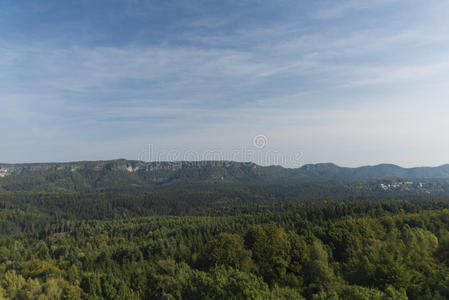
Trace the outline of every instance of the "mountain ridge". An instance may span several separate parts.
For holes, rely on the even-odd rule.
[[[393,164],[389,164],[367,165],[359,167],[342,167],[332,163],[319,163],[317,164],[311,164],[305,165],[299,168],[309,172],[313,171],[318,172],[323,176],[330,177],[340,176],[345,177],[350,177],[353,179],[374,179],[387,178],[422,179],[449,179],[449,163],[434,167],[416,167],[406,168]]]
[[[358,167],[344,167],[331,162],[306,164],[297,168],[290,168],[277,165],[262,166],[252,162],[222,161],[217,160],[203,161],[156,161],[148,162],[136,160],[118,159],[112,160],[84,161],[60,162],[26,163],[0,163],[0,173],[15,173],[56,170],[73,169],[87,169],[100,171],[105,170],[128,171],[133,172],[141,170],[177,169],[190,168],[236,167],[246,166],[248,167],[266,169],[276,169],[286,171],[299,171],[313,175],[328,177],[339,176],[360,176],[364,178],[392,177],[417,178],[449,178],[449,164],[444,164],[439,166],[431,167],[426,166],[405,168],[395,164],[389,164],[383,163],[375,165],[365,165]]]
[[[263,170],[275,170],[279,172],[301,174],[310,177],[335,178],[349,178],[358,179],[392,177],[414,178],[449,179],[449,164],[445,164],[437,167],[420,167],[404,168],[394,164],[389,164],[367,165],[359,167],[344,167],[331,163],[325,163],[307,164],[297,168],[288,168],[276,165],[268,166],[263,166],[250,162],[222,161],[161,161],[147,162],[135,160],[118,159],[114,160],[86,161],[43,163],[26,163],[10,164],[0,163],[0,173],[4,177],[8,175],[35,172],[70,170],[116,171],[124,171],[133,172],[144,171],[173,170],[211,168],[249,168]]]
[[[341,167],[332,163],[307,164],[298,168],[287,168],[280,166],[261,166],[251,162],[217,161],[146,162],[134,160],[118,159],[116,160],[69,162],[55,163],[0,164],[0,191],[66,191],[87,192],[110,191],[145,191],[160,187],[227,184],[251,185],[270,184],[293,185],[317,182],[333,181],[342,183],[359,182],[369,180],[389,180],[394,179],[417,180],[449,180],[449,164],[436,167],[426,167],[404,168],[391,164],[383,164],[372,166],[364,166],[355,168]]]

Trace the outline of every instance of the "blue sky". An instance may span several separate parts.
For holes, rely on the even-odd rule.
[[[347,166],[383,163],[394,163],[406,166],[449,164],[449,100],[449,1],[386,0],[370,1],[141,1],[137,0],[79,1],[2,1],[0,5],[0,112],[2,116],[0,162],[65,161],[123,158],[151,160],[164,159],[209,159],[212,152],[216,158],[254,161],[263,164],[279,164],[290,166],[330,161]],[[253,140],[259,134],[267,138],[264,149],[255,147]]]

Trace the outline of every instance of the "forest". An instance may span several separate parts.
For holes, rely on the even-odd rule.
[[[335,196],[295,197],[294,186],[247,186],[182,188],[139,193],[114,193],[0,192],[0,299],[445,299],[449,298],[449,202],[446,196],[406,195],[348,197],[344,194]]]
[[[115,161],[56,164],[3,165],[4,176],[0,179],[0,299],[246,299],[449,299],[449,181],[445,179],[377,177],[354,180],[347,177],[337,179],[327,174],[354,172],[390,171],[391,166],[363,169],[337,169],[331,165],[310,166],[297,170],[234,162],[206,163],[200,166],[188,162],[155,164],[120,160]]]

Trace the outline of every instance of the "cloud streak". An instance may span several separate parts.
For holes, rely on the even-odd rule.
[[[441,110],[448,95],[445,85],[449,74],[447,29],[449,24],[444,18],[432,18],[449,9],[441,0],[404,6],[406,1],[371,1],[326,2],[324,6],[286,1],[275,7],[255,1],[250,5],[242,4],[240,11],[228,16],[214,8],[181,6],[198,15],[192,19],[186,11],[177,22],[169,24],[154,17],[151,24],[144,20],[157,11],[162,14],[175,16],[173,10],[180,9],[174,3],[140,8],[138,1],[128,5],[124,15],[118,9],[105,14],[115,18],[104,19],[105,25],[115,19],[121,20],[124,28],[115,32],[101,26],[95,31],[91,20],[56,21],[76,30],[70,42],[62,43],[57,29],[29,42],[11,38],[0,39],[0,107],[7,121],[0,132],[1,138],[12,142],[0,152],[5,161],[32,161],[51,160],[51,154],[41,154],[52,145],[61,150],[57,158],[65,160],[99,158],[102,148],[106,158],[123,157],[135,158],[134,151],[151,140],[165,147],[192,148],[207,147],[208,143],[221,145],[225,149],[234,149],[260,132],[270,135],[279,150],[291,153],[296,148],[306,149],[307,162],[332,160],[336,163],[354,165],[353,157],[360,157],[357,162],[381,162],[401,158],[400,149],[375,153],[368,148],[379,149],[378,144],[387,142],[394,146],[399,139],[408,148],[424,149],[418,141],[423,140],[435,143],[441,150],[441,155],[431,155],[440,163],[448,145],[428,136],[439,126],[446,126]],[[33,145],[34,151],[13,149],[24,144]],[[82,35],[77,32],[83,28],[93,29],[92,34]],[[401,163],[412,166],[413,153]],[[22,25],[18,33],[28,35]],[[437,121],[423,122],[434,115]],[[420,117],[419,111],[427,111],[426,117]],[[271,18],[261,18],[272,10]],[[409,120],[405,123],[397,122],[395,118]],[[412,119],[424,120],[412,125]],[[92,15],[95,8],[86,8]],[[118,28],[116,23],[111,23],[111,28]],[[322,149],[334,149],[334,154]],[[223,9],[232,11],[232,5]],[[354,152],[346,154],[349,147]]]

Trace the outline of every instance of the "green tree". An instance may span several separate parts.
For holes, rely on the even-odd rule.
[[[223,265],[228,266],[246,272],[254,270],[255,266],[251,258],[251,251],[244,249],[244,241],[242,237],[237,234],[222,233],[208,243],[206,250],[203,254],[202,260],[204,261],[208,267]]]
[[[282,282],[286,277],[286,273],[289,263],[288,259],[289,243],[288,237],[284,229],[272,224],[262,226],[257,225],[250,228],[245,236],[245,246],[251,250],[253,254],[253,258],[258,268],[258,273],[262,275],[265,281],[271,285],[277,282]]]

